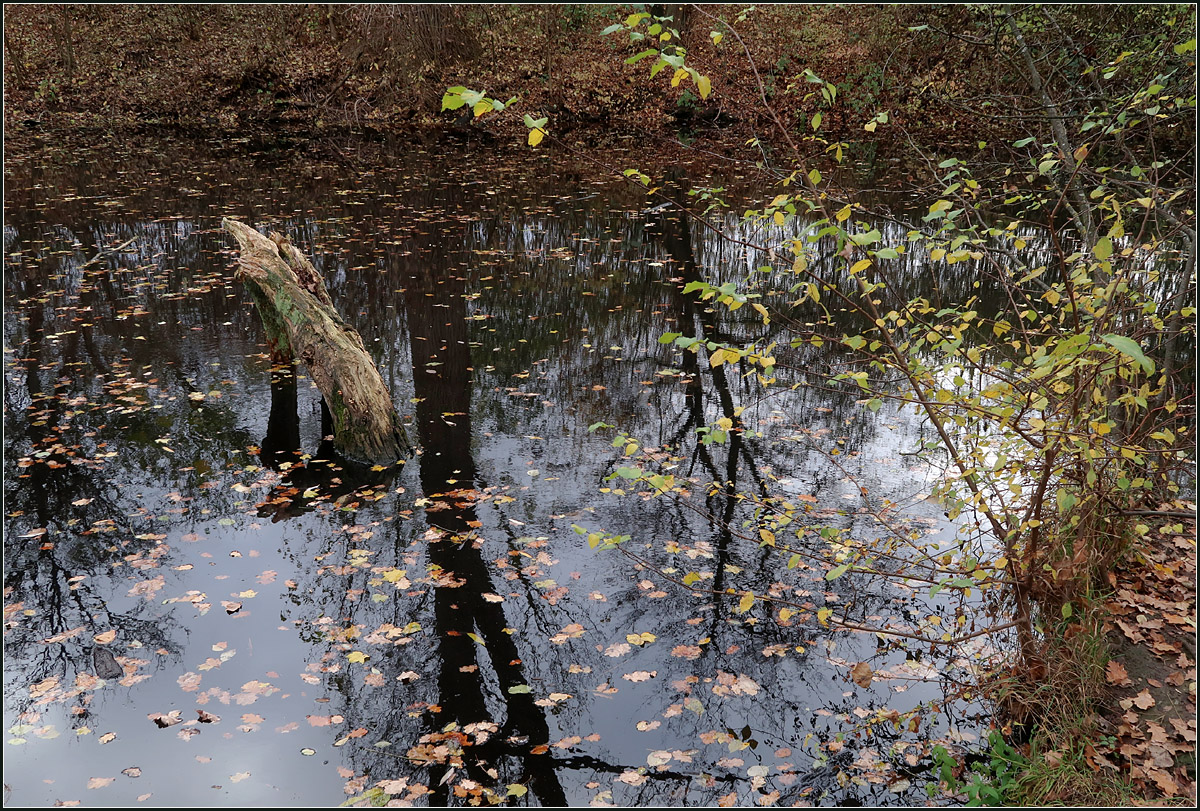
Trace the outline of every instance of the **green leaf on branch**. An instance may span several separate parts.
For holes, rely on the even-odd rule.
[[[1143,352],[1137,342],[1127,337],[1113,334],[1101,335],[1101,339],[1120,352],[1138,362],[1148,375],[1154,372],[1154,364]]]

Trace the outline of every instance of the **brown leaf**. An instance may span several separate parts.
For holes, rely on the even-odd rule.
[[[1113,660],[1108,663],[1106,670],[1107,683],[1118,686],[1127,686],[1132,684],[1125,667],[1119,661]]]
[[[1167,797],[1176,796],[1179,792],[1179,786],[1174,780],[1168,772],[1158,769],[1146,769],[1147,773],[1155,782]]]
[[[87,788],[90,789],[96,789],[105,787],[112,783],[116,778],[105,778],[93,777],[88,779]]]
[[[1146,710],[1154,706],[1156,702],[1150,694],[1149,689],[1143,689],[1135,698],[1133,702],[1139,709]]]
[[[870,666],[865,662],[860,662],[851,667],[851,679],[859,686],[865,688],[870,686],[874,675]]]
[[[110,629],[110,630],[97,634],[93,638],[96,643],[101,644],[108,644],[115,640],[117,633],[115,629]]]

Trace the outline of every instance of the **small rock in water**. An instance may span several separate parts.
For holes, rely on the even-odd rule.
[[[93,660],[97,676],[106,680],[122,678],[124,672],[122,667],[116,660],[115,656],[111,652],[105,648],[99,647],[95,647],[92,652]]]

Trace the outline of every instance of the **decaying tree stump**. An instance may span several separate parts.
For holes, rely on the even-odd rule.
[[[334,307],[318,271],[285,236],[273,232],[269,238],[247,225],[225,218],[222,227],[237,239],[240,251],[238,275],[254,301],[263,323],[273,363],[291,363],[295,357],[303,360],[322,395],[333,420],[335,450],[351,459],[374,464],[389,464],[408,454],[411,448],[388,391],[358,332],[341,318]]]

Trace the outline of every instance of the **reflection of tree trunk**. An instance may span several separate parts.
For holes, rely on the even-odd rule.
[[[273,365],[270,373],[271,403],[266,434],[261,443],[261,458],[267,466],[277,470],[282,462],[296,460],[296,453],[300,448],[300,430],[297,405],[297,387],[294,363]]]
[[[717,515],[717,501],[721,499],[720,513],[715,520],[715,536],[713,540],[716,562],[712,588],[718,593],[725,589],[726,568],[730,561],[730,548],[733,541],[732,524],[738,502],[738,486],[739,460],[743,458],[761,493],[766,494],[766,487],[741,433],[742,422],[738,416],[726,367],[722,365],[711,369],[710,373],[721,414],[733,423],[726,440],[727,453],[724,473],[720,476],[706,447],[698,442],[696,453],[702,455],[715,484],[720,483],[720,489],[707,499],[706,505],[711,515]],[[690,221],[685,212],[673,208],[664,212],[662,219],[663,244],[668,254],[679,269],[682,280],[680,290],[690,282],[700,280],[690,229]],[[680,296],[677,318],[677,327],[683,335],[698,338],[702,342],[715,339],[717,332],[716,315],[692,296]],[[703,400],[699,356],[685,350],[685,370],[692,374],[685,396],[689,411],[689,423],[699,427],[706,423]],[[686,202],[685,188],[680,190],[677,200],[682,205]],[[713,613],[714,632],[721,615],[718,611]],[[672,180],[686,185],[686,178],[676,174]]]
[[[495,591],[491,575],[473,532],[478,520],[473,501],[477,472],[471,448],[471,375],[468,325],[463,281],[452,276],[436,281],[427,273],[409,283],[405,294],[417,402],[416,418],[424,451],[420,459],[420,478],[425,496],[449,503],[451,508],[428,512],[426,521],[446,534],[442,539],[429,542],[429,560],[462,586],[439,585],[435,591],[435,623],[441,667],[439,685],[443,720],[447,713],[461,726],[490,719],[478,655],[485,650],[496,674],[507,714],[503,730],[473,750],[469,765],[479,759],[493,763],[506,753],[521,757],[525,774],[542,805],[566,806],[566,797],[549,758],[529,754],[529,748],[549,743],[549,727],[532,693],[509,693],[510,689],[527,683],[514,637],[504,631],[509,625],[501,604],[487,602],[482,595]],[[467,766],[472,778],[482,783],[493,782],[479,764]],[[506,739],[519,734],[529,740],[515,753]],[[439,788],[431,799],[436,803],[447,804],[449,786]],[[477,632],[483,646],[467,635]]]
[[[680,269],[684,285],[700,279],[691,237],[690,220],[685,212],[673,208],[663,214],[663,242],[668,254]],[[743,455],[748,467],[755,479],[761,493],[766,494],[765,483],[758,474],[758,468],[750,454],[750,449],[741,439],[740,432],[742,424],[738,416],[725,366],[713,367],[710,372],[722,415],[732,421],[733,427],[729,432],[730,439],[738,439],[729,445],[731,456]],[[697,306],[694,297],[684,297],[679,325],[684,334],[691,328],[695,329],[695,337],[704,342],[717,339],[718,329],[716,315],[707,306]],[[697,427],[703,423],[703,408],[698,403],[698,392],[689,391],[691,408],[699,410]],[[679,205],[685,205],[686,178],[677,173],[671,180],[684,184],[678,195]],[[700,366],[698,356],[690,360],[696,370]]]

